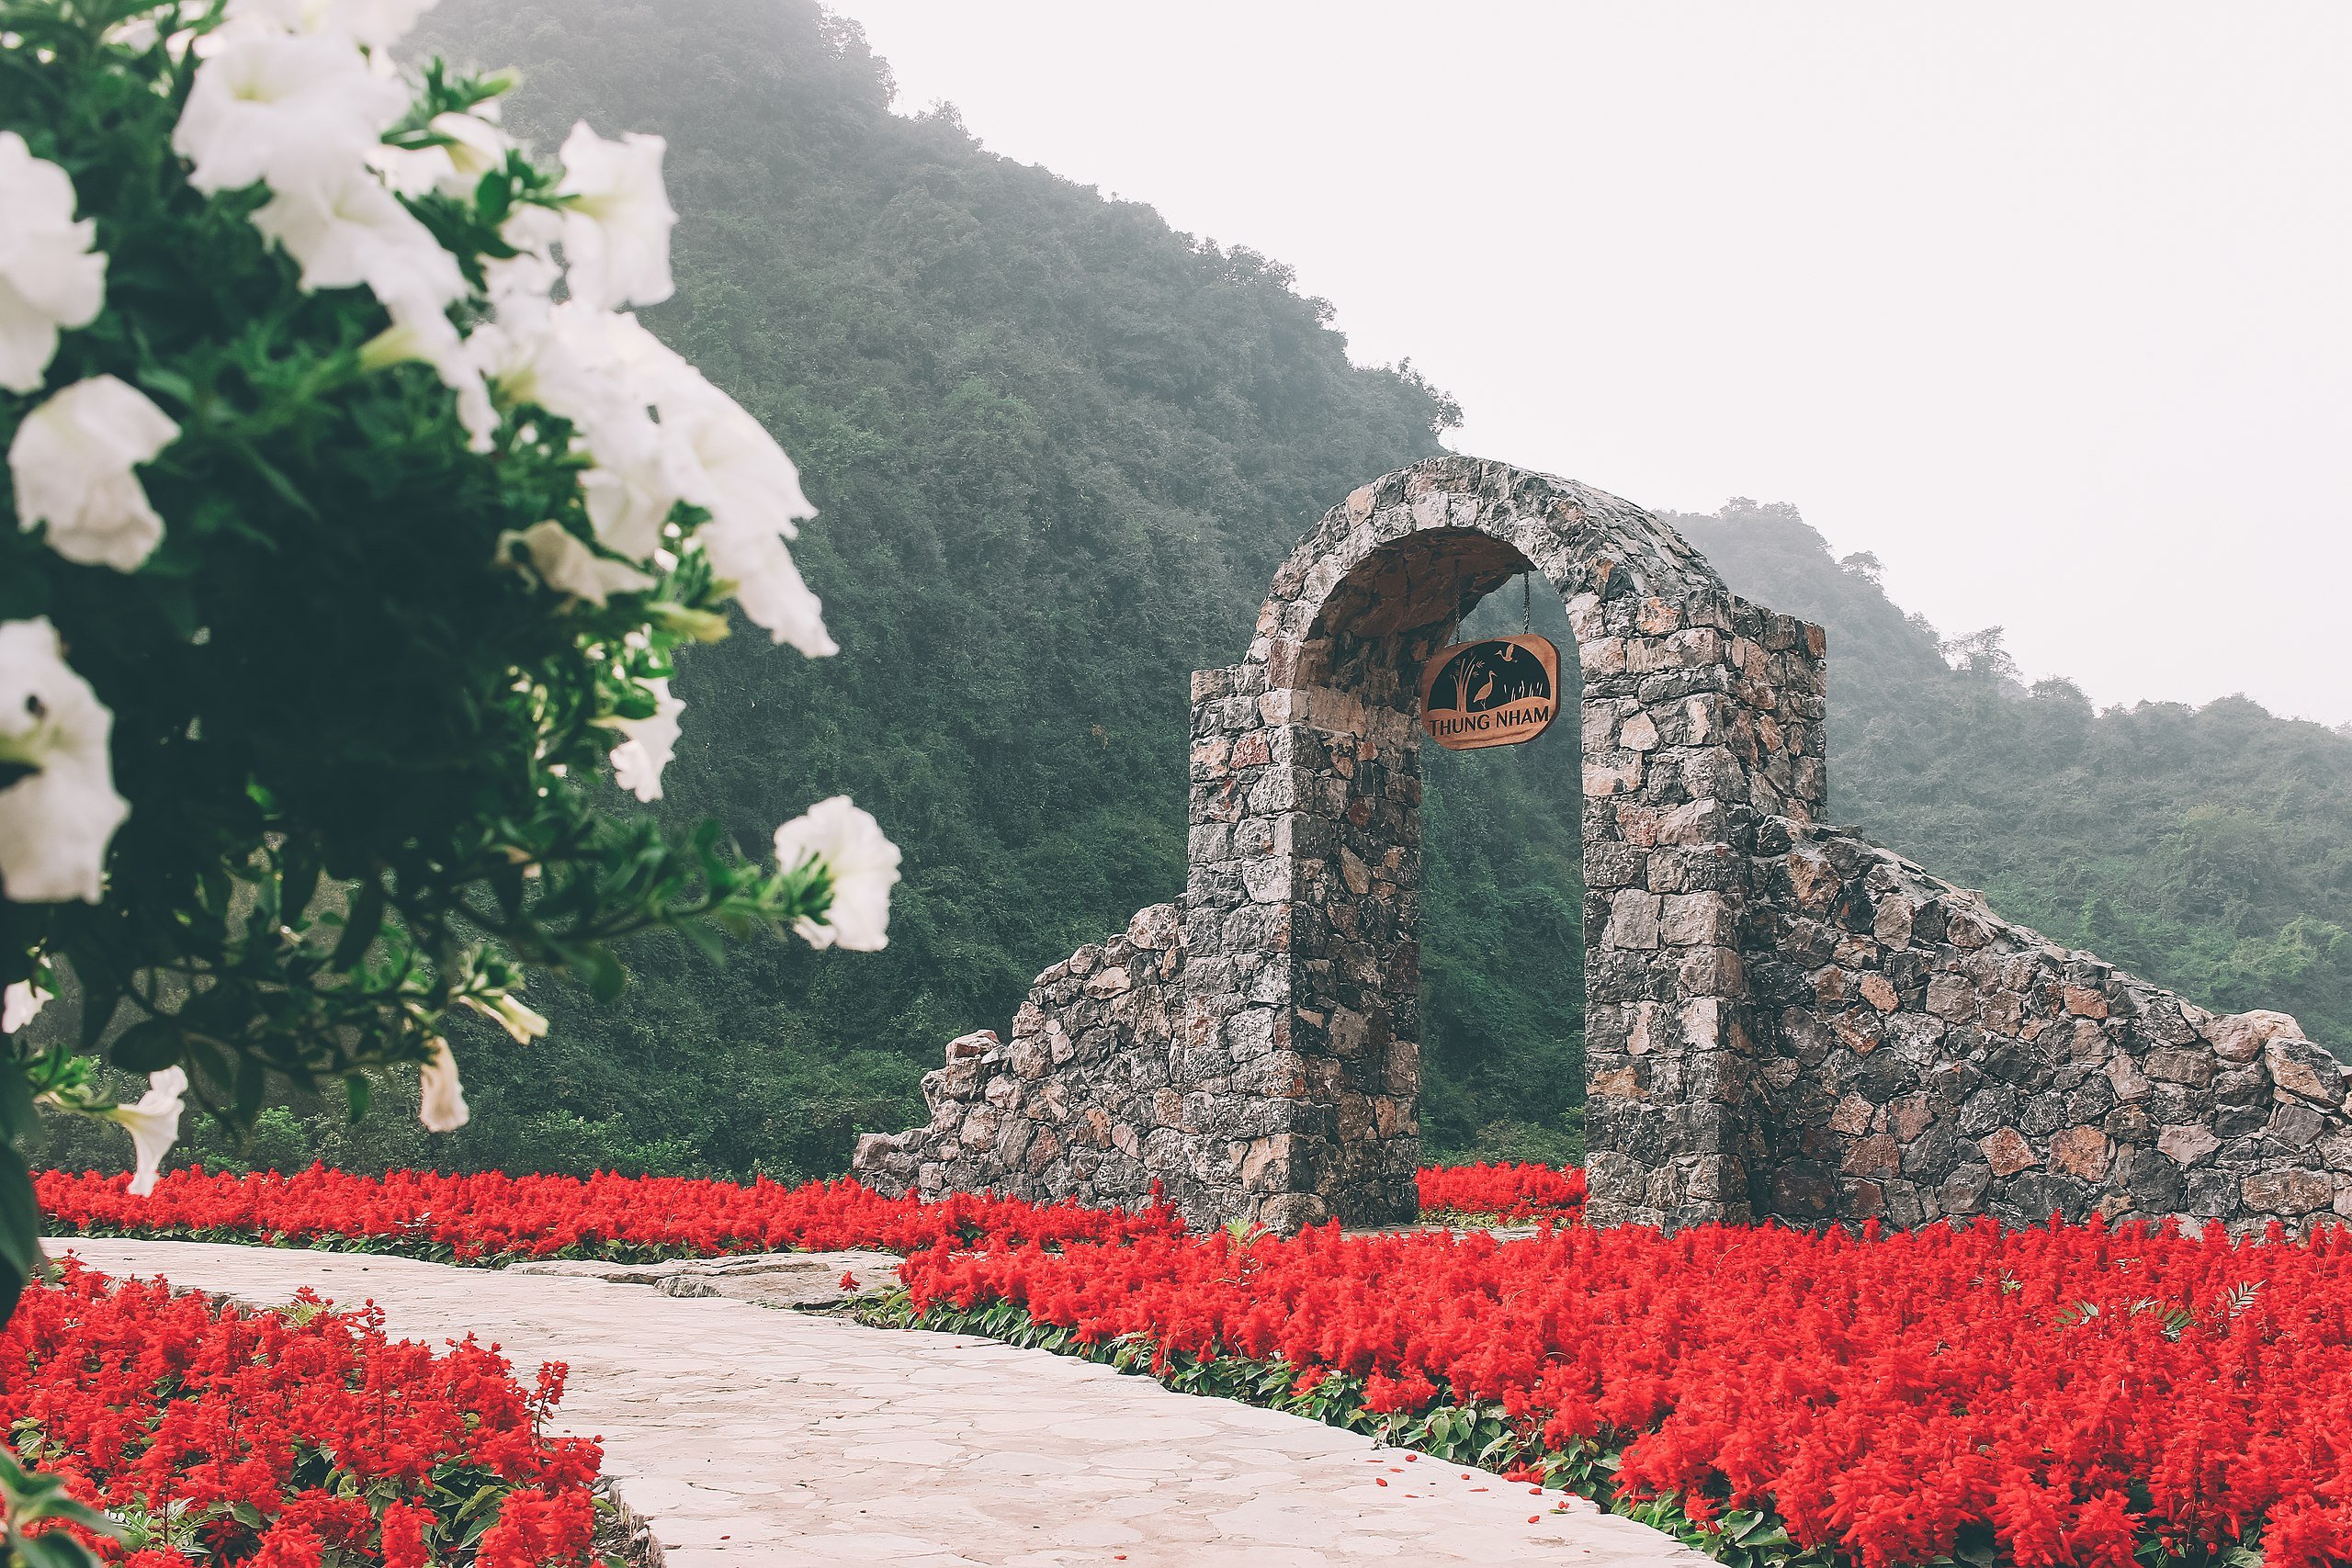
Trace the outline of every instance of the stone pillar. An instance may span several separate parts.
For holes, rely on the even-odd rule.
[[[1758,1167],[1752,1019],[1743,955],[1753,911],[1748,853],[1760,808],[1811,817],[1823,802],[1820,631],[1713,591],[1673,599],[1616,592],[1606,581],[1569,602],[1583,671],[1587,982],[1588,1169],[1594,1223],[1744,1223],[1752,1216],[1751,1171]]]
[[[1410,925],[1419,876],[1418,769],[1411,729],[1394,710],[1369,709],[1333,692],[1270,688],[1264,665],[1244,665],[1194,675],[1185,1000],[1176,1077],[1211,1137],[1209,1185],[1232,1194],[1227,1211],[1283,1230],[1332,1218],[1361,1224],[1409,1221],[1416,1212],[1419,962]]]

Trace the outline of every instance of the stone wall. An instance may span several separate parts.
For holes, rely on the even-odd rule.
[[[1755,830],[1754,881],[1761,894],[1743,939],[1760,1018],[1753,1125],[1760,1155],[1755,1212],[1800,1224],[1878,1217],[1895,1226],[1985,1213],[2017,1225],[2066,1218],[2223,1220],[2236,1229],[2352,1216],[2352,1085],[2336,1059],[2275,1011],[2222,1017],[1996,916],[1980,897],[1849,833],[1768,818]]]
[[[987,1029],[948,1042],[944,1065],[925,1075],[921,1085],[932,1115],[925,1127],[861,1138],[852,1171],[880,1190],[935,1198],[952,1191],[990,1191],[1044,1201],[1071,1196],[1089,1205],[1141,1208],[1156,1179],[1167,1182],[1176,1197],[1189,1197],[1190,1142],[1174,1132],[1183,1124],[1182,1097],[1170,1072],[1170,1045],[1182,960],[1179,913],[1171,905],[1139,910],[1125,935],[1084,948],[1040,975],[1012,1022],[1009,1043]]]
[[[1826,652],[1821,629],[1736,598],[1689,545],[1638,507],[1583,486],[1470,458],[1439,457],[1363,487],[1330,512],[1278,570],[1242,660],[1193,676],[1188,876],[1182,904],[1143,910],[1126,935],[1044,974],[1004,1044],[986,1032],[950,1043],[947,1066],[927,1077],[928,1127],[862,1141],[854,1169],[886,1190],[981,1190],[1136,1204],[1158,1184],[1193,1222],[1386,1224],[1412,1218],[1419,1152],[1420,787],[1415,701],[1421,667],[1479,599],[1523,571],[1544,575],[1567,609],[1582,674],[1589,1213],[1595,1223],[1922,1221],[1988,1212],[2008,1221],[2177,1213],[2245,1226],[2352,1212],[2352,1134],[2342,1069],[2280,1014],[2221,1019],[1993,916],[1981,900],[1848,833],[1824,827]]]

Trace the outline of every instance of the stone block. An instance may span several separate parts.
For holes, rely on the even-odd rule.
[[[2215,1065],[2211,1054],[2187,1048],[2165,1047],[2150,1053],[2144,1064],[2145,1076],[2155,1081],[2201,1089],[2211,1086],[2214,1077]]]
[[[2220,1018],[2205,1017],[2202,1032],[2222,1061],[2243,1066],[2261,1058],[2271,1037],[2281,1033],[2301,1038],[2304,1032],[2290,1015],[2270,1010],[2256,1010]]]
[[[2090,1019],[2105,1019],[2109,1014],[2108,998],[2098,989],[2091,987],[2069,985],[2063,988],[2064,1008],[2069,1014]]]
[[[1660,945],[1664,899],[1643,891],[1629,889],[1613,894],[1609,904],[1610,912],[1602,941],[1606,946],[1626,949],[1654,949]]]
[[[1935,1199],[1944,1213],[1954,1215],[1974,1214],[1983,1211],[1995,1175],[1990,1167],[1980,1164],[1964,1164],[1956,1168],[1935,1189]]]
[[[2119,1053],[2109,1058],[2104,1070],[2116,1098],[2120,1101],[2131,1102],[2146,1099],[2152,1091],[2152,1082],[2128,1055]]]
[[[1902,1166],[1902,1152],[1895,1139],[1884,1133],[1853,1140],[1847,1145],[1841,1164],[1841,1173],[1852,1177],[1883,1178],[1899,1175]]]
[[[2343,1106],[2346,1096],[2346,1073],[2330,1052],[2297,1033],[2290,1034],[2281,1029],[2265,1041],[2264,1051],[2270,1076],[2279,1091],[2335,1110]]]
[[[2052,1168],[2090,1183],[2105,1179],[2113,1157],[2113,1146],[2102,1129],[2090,1125],[2076,1125],[2058,1131],[2050,1139],[2049,1162]]]
[[[2241,1179],[2244,1205],[2260,1213],[2298,1216],[2330,1207],[2335,1200],[2335,1180],[2327,1172],[2298,1169],[2251,1171]]]
[[[982,1057],[998,1049],[1001,1043],[993,1030],[979,1030],[956,1038],[948,1042],[945,1048],[945,1060],[951,1064]]]
[[[1660,941],[1670,946],[1729,945],[1735,937],[1735,924],[1729,901],[1721,893],[1704,892],[1668,896],[1663,898],[1658,931]]]
[[[1127,929],[1127,940],[1138,949],[1158,952],[1174,949],[1181,942],[1182,932],[1182,915],[1180,908],[1172,904],[1158,904],[1140,909],[1131,918]]]
[[[2025,1138],[2015,1128],[2000,1127],[1980,1140],[1979,1148],[1995,1175],[2005,1178],[2013,1176],[2041,1163]]]

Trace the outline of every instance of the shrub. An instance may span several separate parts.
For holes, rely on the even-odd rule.
[[[626,982],[612,943],[645,927],[673,927],[708,951],[762,931],[857,949],[882,945],[899,852],[842,796],[776,829],[772,857],[747,858],[711,822],[682,833],[594,808],[602,772],[653,800],[681,721],[667,682],[680,646],[727,633],[726,604],[810,657],[835,650],[786,546],[809,508],[791,461],[753,419],[627,312],[671,293],[661,140],[574,130],[558,164],[537,163],[498,128],[505,76],[395,69],[389,52],[427,0],[0,0],[0,434],[12,478],[0,509],[0,973],[9,1066],[0,1072],[0,1311],[33,1265],[29,1177],[15,1147],[40,1100],[121,1122],[150,1184],[189,1098],[232,1126],[251,1126],[275,1083],[367,1106],[370,1066],[419,1067],[423,1121],[444,1131],[468,1115],[446,1021],[471,1008],[526,1041],[546,1027],[518,993],[527,968],[573,970],[606,1000]],[[23,1027],[63,972],[83,995],[79,1044],[34,1045]],[[113,1104],[85,1053],[99,1048],[150,1084],[138,1104]]]

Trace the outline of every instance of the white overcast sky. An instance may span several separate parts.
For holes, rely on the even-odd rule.
[[[1457,448],[1578,479],[1657,509],[1712,511],[1733,494],[1795,503],[1838,551],[1874,550],[1892,596],[1951,636],[1999,623],[2030,675],[2069,674],[2101,703],[2249,694],[2282,714],[2352,722],[2352,4],[1678,3],[1385,4],[1362,0],[836,0],[893,66],[903,113],[947,100],[989,149],[1158,209],[1176,229],[1255,248],[1295,267],[1302,290],[1331,299],[1357,362],[1411,360],[1465,406]]]

